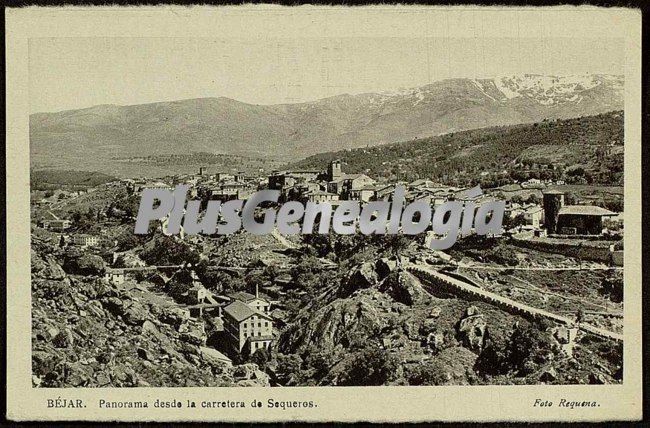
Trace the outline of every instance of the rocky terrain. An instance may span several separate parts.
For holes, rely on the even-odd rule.
[[[203,346],[204,326],[184,317],[182,311],[146,303],[136,292],[143,289],[123,289],[97,277],[104,268],[104,261],[99,256],[83,256],[71,263],[64,264],[68,271],[59,262],[64,255],[48,252],[46,245],[36,245],[32,253],[32,365],[34,386],[47,387],[126,387],[159,386],[269,386],[269,376],[252,363],[230,366],[215,358],[210,348]]]
[[[615,332],[620,326],[615,318],[598,318],[599,307],[622,312],[621,294],[622,278],[605,271],[570,271],[549,275],[544,272],[483,272],[470,269],[473,264],[516,267],[575,266],[580,262],[568,257],[519,248],[503,237],[499,242],[463,239],[446,255],[428,249],[405,236],[319,235],[292,237],[289,243],[272,236],[252,236],[244,232],[222,237],[166,237],[157,229],[147,236],[135,237],[132,233],[128,192],[111,184],[71,199],[61,199],[49,208],[59,215],[76,219],[71,233],[91,233],[102,238],[99,246],[88,251],[61,244],[61,235],[32,224],[32,361],[34,385],[42,387],[225,386],[537,384],[621,383],[622,379],[622,344],[581,331],[569,342],[565,326],[512,314],[493,305],[445,292],[411,274],[407,267],[420,264],[449,268],[463,263],[453,274],[487,289],[553,312],[581,310],[586,321]],[[178,294],[186,290],[183,267],[166,273],[170,282],[162,288],[152,275],[135,274],[122,285],[113,285],[103,278],[108,266],[175,265],[191,262],[202,284],[215,294],[258,289],[272,297],[275,339],[270,354],[261,360],[252,357],[235,358],[233,367],[223,361],[215,350],[219,345],[218,324],[211,314],[189,319],[179,308]],[[37,205],[32,216],[34,222],[44,214]]]
[[[287,369],[285,365],[295,364],[300,367],[284,379],[288,384],[347,385],[369,384],[422,385],[517,383],[611,383],[620,380],[621,373],[615,356],[601,363],[600,358],[621,351],[614,345],[593,337],[584,336],[579,339],[571,357],[563,351],[564,343],[557,333],[560,328],[550,323],[528,320],[504,312],[488,304],[468,301],[456,297],[432,294],[433,290],[409,273],[397,267],[395,260],[381,259],[376,262],[365,262],[352,269],[338,287],[333,287],[301,311],[293,323],[283,333],[278,344],[280,366],[276,370],[282,375]]]

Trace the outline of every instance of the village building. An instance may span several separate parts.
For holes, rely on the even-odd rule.
[[[357,189],[353,189],[349,191],[349,199],[364,202],[369,202],[375,198],[376,190],[376,186],[372,185],[368,185]]]
[[[272,190],[281,190],[286,187],[290,187],[296,185],[296,178],[290,175],[285,172],[280,172],[274,171],[268,178],[268,188]]]
[[[168,190],[173,191],[173,187],[169,184],[162,181],[145,181],[144,183],[134,186],[134,191],[138,192],[142,191],[146,189],[164,189]]]
[[[96,236],[85,234],[78,234],[73,236],[73,244],[78,246],[85,247],[94,247],[99,245],[99,238]]]
[[[543,222],[544,212],[541,206],[533,204],[528,206],[523,206],[516,203],[512,203],[506,208],[505,215],[511,218],[515,218],[522,215],[526,225],[533,229],[539,229]]]
[[[524,188],[533,188],[542,187],[543,182],[539,179],[533,178],[521,183],[521,187]]]
[[[62,219],[44,219],[39,222],[40,226],[46,229],[57,232],[62,232],[68,229],[72,224],[70,220]]]
[[[210,292],[200,283],[196,282],[192,286],[188,291],[188,296],[189,300],[195,303],[204,303]]]
[[[227,173],[223,172],[219,172],[213,175],[213,179],[220,182],[223,181],[228,181],[233,180],[235,179],[234,175]]]
[[[268,188],[274,190],[282,190],[287,187],[292,187],[300,183],[317,182],[323,173],[321,171],[309,170],[293,170],[291,171],[273,171],[268,177]]]
[[[246,352],[252,354],[261,349],[269,349],[273,339],[272,333],[273,329],[272,317],[268,314],[259,311],[240,300],[235,300],[223,309],[223,320],[224,330],[230,338],[232,347],[239,353]]]
[[[228,295],[232,301],[238,300],[248,305],[254,309],[266,314],[270,313],[270,308],[271,304],[268,300],[260,296],[257,290],[255,295],[245,292],[236,292]]]
[[[603,218],[616,216],[617,214],[601,207],[582,205],[563,206],[559,211],[557,226],[560,234],[599,235],[603,233]]]
[[[344,199],[350,199],[354,191],[358,191],[364,188],[364,187],[374,185],[376,181],[364,174],[344,174],[338,178],[327,183],[327,191],[330,193],[340,194]],[[373,194],[374,196],[374,189]]]
[[[544,219],[545,226],[548,234],[579,235],[601,235],[603,232],[603,217],[614,217],[618,214],[600,207],[587,205],[564,205],[564,193],[556,190],[553,190],[543,193]]]
[[[320,190],[316,190],[314,191],[310,191],[306,192],[303,196],[308,202],[314,202],[318,203],[335,201],[339,200],[339,195]]]
[[[376,191],[375,194],[375,199],[377,200],[390,201],[394,192],[396,186],[393,184],[387,184],[382,186],[378,186]]]
[[[111,283],[115,285],[120,285],[124,283],[126,279],[126,277],[124,269],[116,268],[106,268],[104,275],[104,279]]]
[[[529,225],[536,229],[538,229],[542,223],[543,215],[543,211],[542,207],[537,205],[532,206],[528,207],[523,210],[523,215],[527,225]]]

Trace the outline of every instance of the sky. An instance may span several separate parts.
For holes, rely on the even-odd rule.
[[[29,84],[31,112],[53,112],[105,104],[128,105],[193,98],[222,96],[253,104],[270,104],[304,102],[341,94],[389,91],[424,85],[437,80],[457,77],[484,78],[527,73],[557,75],[592,73],[623,74],[624,52],[622,39],[564,38],[439,38],[387,37],[225,39],[189,38],[95,38],[38,38],[29,40]]]

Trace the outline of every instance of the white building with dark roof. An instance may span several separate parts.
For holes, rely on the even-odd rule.
[[[235,300],[223,309],[223,321],[224,329],[231,340],[231,344],[236,351],[240,353],[245,352],[252,354],[261,349],[269,349],[273,339],[273,324],[271,316],[252,307],[240,300]]]

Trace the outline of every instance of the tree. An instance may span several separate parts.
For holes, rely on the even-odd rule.
[[[269,352],[263,348],[255,351],[250,358],[251,362],[256,364],[262,371],[266,371],[267,364],[270,358]]]
[[[338,384],[348,386],[356,385],[371,386],[383,385],[390,381],[395,380],[397,375],[397,371],[400,365],[399,360],[387,351],[375,346],[371,346],[361,351],[356,353],[353,358],[347,366],[347,370],[342,374]]]
[[[301,373],[301,369],[303,362],[301,356],[294,354],[278,354],[276,357],[277,364],[276,369],[276,376],[279,383],[285,385],[296,384],[296,382],[300,377]]]
[[[183,241],[179,241],[172,237],[168,236],[161,236],[149,248],[142,252],[141,258],[151,265],[178,265],[188,263],[196,266],[200,261],[199,253]]]
[[[401,257],[406,249],[412,244],[412,240],[405,236],[400,234],[396,234],[394,235],[385,235],[381,237],[387,248],[395,257],[398,263],[401,264]]]
[[[311,293],[320,286],[319,277],[317,274],[320,269],[320,262],[316,257],[310,256],[303,256],[291,270],[292,282],[298,288]]]
[[[524,200],[522,196],[520,194],[516,194],[511,198],[511,202],[514,203],[518,204],[522,204]]]
[[[512,229],[517,227],[526,225],[526,219],[523,213],[519,213],[521,214],[518,214],[514,217],[504,216],[503,221],[503,225],[504,229]]]
[[[145,239],[142,235],[135,235],[132,231],[128,230],[119,235],[117,239],[117,243],[118,251],[125,251],[130,250],[144,243]]]
[[[576,194],[572,192],[567,192],[565,195],[564,200],[566,205],[576,205],[578,202],[578,198]]]
[[[513,369],[524,375],[529,374],[535,367],[547,363],[547,358],[549,354],[553,354],[552,343],[549,333],[542,330],[541,326],[529,323],[517,327],[512,334],[507,348],[506,357],[506,364],[508,368]]]
[[[532,193],[528,196],[528,197],[526,201],[527,203],[532,204],[540,204],[540,199],[536,194]]]
[[[96,213],[94,209],[90,208],[86,211],[75,211],[72,215],[72,219],[77,229],[82,230],[87,230],[96,224]]]

